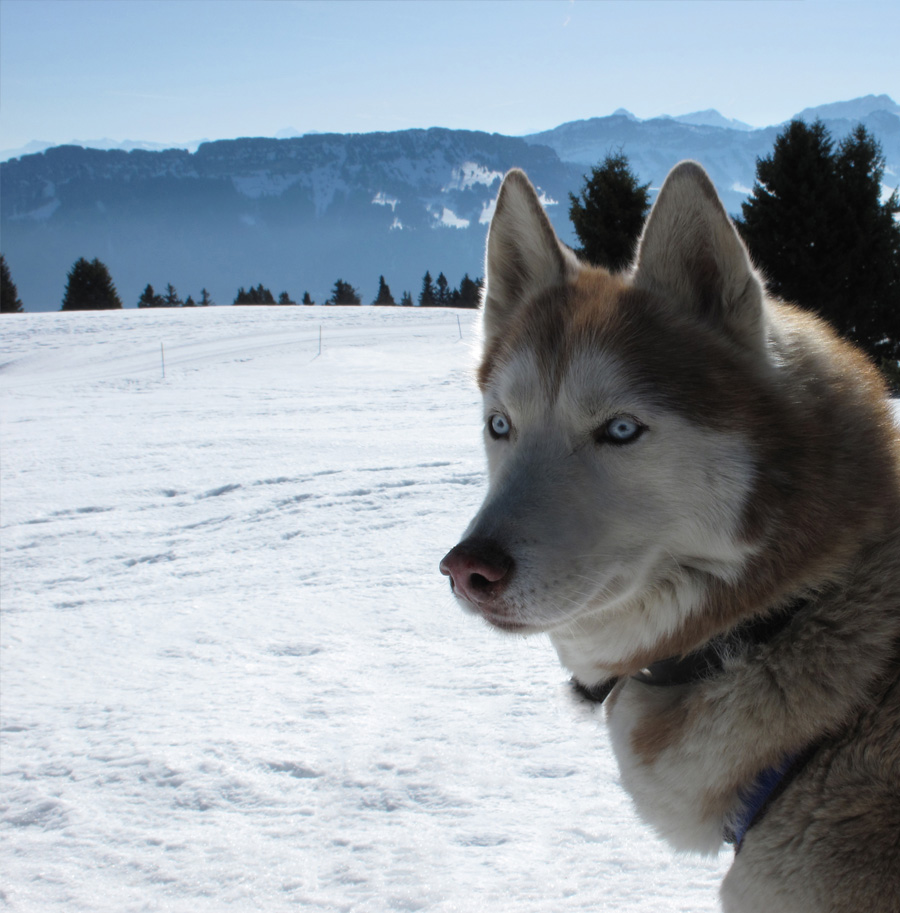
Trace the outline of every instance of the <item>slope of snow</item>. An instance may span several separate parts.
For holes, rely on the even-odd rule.
[[[470,377],[476,315],[441,310],[285,308],[217,309],[5,316],[0,344],[0,419],[2,423],[2,660],[0,838],[3,903],[13,911],[290,911],[617,911],[716,911],[717,885],[729,861],[678,858],[640,824],[620,786],[602,720],[572,700],[547,640],[501,637],[458,609],[436,567],[481,500],[484,485],[478,396]]]

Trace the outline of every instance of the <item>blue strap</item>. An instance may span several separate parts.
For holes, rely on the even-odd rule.
[[[742,796],[744,806],[741,814],[737,821],[733,823],[731,832],[726,835],[726,840],[734,844],[736,853],[739,850],[745,836],[757,817],[779,785],[793,762],[796,756],[790,756],[779,766],[766,769],[759,773],[749,788]]]
[[[770,805],[790,784],[806,765],[820,747],[819,743],[812,743],[805,750],[788,755],[780,765],[766,769],[759,773],[748,789],[742,790],[741,795],[744,805],[740,815],[725,832],[724,837],[725,841],[734,844],[736,854],[740,849],[747,832],[764,817]]]

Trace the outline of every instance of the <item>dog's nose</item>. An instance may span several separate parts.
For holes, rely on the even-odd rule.
[[[440,572],[450,578],[452,591],[459,597],[476,606],[484,604],[498,595],[508,584],[513,567],[513,559],[496,543],[483,540],[465,540],[453,548],[440,562]]]

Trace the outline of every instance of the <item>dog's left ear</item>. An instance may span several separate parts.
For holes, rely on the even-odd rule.
[[[685,161],[676,166],[668,175],[651,212],[640,240],[633,276],[634,287],[646,289],[691,312],[698,318],[719,328],[741,346],[759,350],[765,342],[765,315],[763,286],[751,263],[747,250],[726,213],[713,185],[703,168],[695,162]]]

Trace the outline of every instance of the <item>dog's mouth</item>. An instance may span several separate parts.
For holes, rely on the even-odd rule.
[[[462,608],[467,612],[480,617],[492,627],[503,632],[520,634],[537,632],[539,629],[516,618],[516,609],[501,599],[477,602],[468,599],[454,588],[451,580],[451,590]]]
[[[494,612],[482,609],[474,609],[489,624],[493,627],[501,631],[508,633],[521,634],[533,633],[537,630],[532,626],[513,620],[507,616],[500,615]]]

